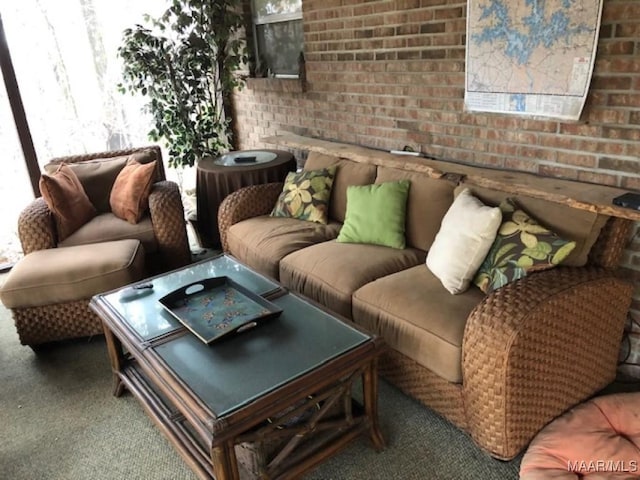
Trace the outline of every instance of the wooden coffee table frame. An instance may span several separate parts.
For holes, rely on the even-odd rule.
[[[378,426],[377,395],[377,358],[385,347],[383,341],[376,336],[328,362],[268,393],[227,415],[218,418],[166,364],[152,348],[180,335],[190,335],[184,329],[146,342],[142,340],[101,296],[95,296],[90,306],[102,319],[114,379],[113,394],[120,397],[126,387],[139,401],[147,413],[168,438],[190,467],[201,479],[238,480],[240,475],[235,446],[246,441],[268,441],[289,436],[280,451],[257,477],[267,479],[293,479],[317,465],[343,448],[360,435],[368,435],[377,451],[384,449],[384,441]],[[292,426],[286,422],[302,411],[307,411],[322,400],[323,406],[307,419]],[[353,382],[362,378],[362,408],[353,408],[352,391]],[[342,415],[338,416],[326,414],[339,402],[343,402]]]

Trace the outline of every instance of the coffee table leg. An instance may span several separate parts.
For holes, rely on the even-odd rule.
[[[363,378],[363,392],[365,412],[370,424],[370,437],[374,447],[378,452],[385,448],[385,442],[379,428],[378,417],[378,386],[377,363],[374,359],[365,370]]]
[[[124,391],[125,386],[120,377],[124,363],[124,355],[121,342],[115,336],[108,327],[108,326],[103,323],[103,327],[109,356],[113,374],[113,395],[117,397],[121,396]]]
[[[214,469],[215,480],[239,480],[239,474],[235,452],[233,445],[228,442],[224,442],[223,444],[217,445],[212,448],[212,460]]]

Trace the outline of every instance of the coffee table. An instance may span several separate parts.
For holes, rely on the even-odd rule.
[[[126,288],[94,296],[89,306],[102,318],[114,379],[114,395],[120,396],[126,388],[138,399],[150,416],[200,478],[222,480],[246,478],[296,478],[338,451],[360,435],[368,435],[377,451],[385,447],[378,425],[377,402],[377,357],[385,348],[381,339],[333,315],[309,300],[286,291],[283,287],[224,254],[181,269],[149,279],[154,288],[140,290],[134,295]],[[207,278],[225,276],[283,309],[279,317],[267,320],[255,328],[208,344],[199,339],[163,308],[158,299],[178,288]],[[353,391],[362,388],[362,405],[353,399]]]

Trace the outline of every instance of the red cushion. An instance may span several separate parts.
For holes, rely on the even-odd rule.
[[[56,226],[58,241],[62,241],[94,217],[97,213],[73,170],[67,164],[61,164],[55,173],[50,175],[45,173],[41,176],[39,184],[40,191],[48,207],[53,214]]]
[[[522,460],[520,471],[520,480],[563,479],[621,479],[640,478],[640,392],[608,395],[597,397],[572,409],[546,426],[533,440]]]
[[[148,207],[148,200],[154,179],[156,165],[156,161],[144,164],[142,164],[135,160],[129,160],[126,166],[121,170],[116,179],[112,188],[110,196],[110,204],[113,214],[120,218],[125,220],[132,224],[138,223],[141,219]]]

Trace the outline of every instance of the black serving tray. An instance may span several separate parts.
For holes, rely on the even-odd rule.
[[[199,338],[204,342],[209,344],[232,333],[240,333],[256,326],[262,321],[279,316],[282,312],[282,309],[227,277],[223,276],[206,279],[184,286],[166,295],[159,300],[163,307]]]

